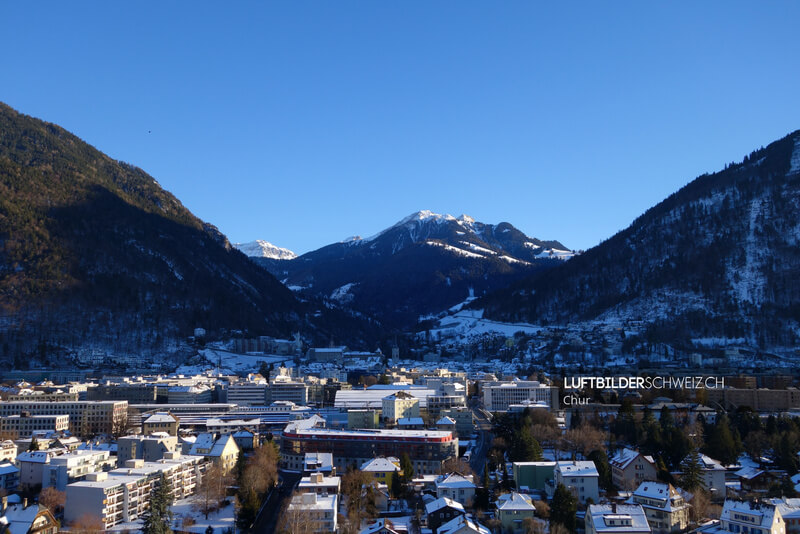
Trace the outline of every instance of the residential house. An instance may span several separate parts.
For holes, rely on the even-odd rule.
[[[476,490],[476,485],[473,481],[473,476],[465,476],[458,473],[451,473],[438,477],[435,483],[437,498],[445,497],[449,498],[462,504],[466,507],[470,507],[474,501]]]
[[[778,506],[769,502],[753,502],[733,500],[725,500],[720,518],[719,531],[730,534],[787,534],[786,526]]]
[[[644,510],[641,505],[619,504],[592,504],[587,507],[584,523],[585,523],[585,534],[651,534],[651,529]]]
[[[682,494],[670,484],[659,482],[648,481],[641,484],[632,494],[627,503],[641,505],[644,509],[653,534],[666,534],[683,531],[688,527],[689,519],[689,507]]]
[[[439,527],[436,534],[491,534],[490,530],[476,521],[464,515],[460,515]]]
[[[21,503],[9,505],[7,497],[2,497],[2,504],[0,510],[0,534],[56,534],[59,530],[59,525],[52,513],[44,506],[34,503],[29,504],[27,499],[23,499]]]
[[[502,524],[503,531],[509,530],[514,532],[521,531],[525,519],[531,518],[535,518],[535,508],[531,497],[513,491],[512,493],[501,495],[494,504],[497,509],[497,518]]]
[[[391,488],[393,475],[395,473],[399,474],[401,470],[399,460],[394,457],[379,457],[368,461],[361,465],[360,470],[363,472],[370,473],[376,482],[387,486],[387,488]]]
[[[657,469],[654,460],[651,456],[646,456],[633,449],[624,448],[619,451],[608,461],[611,468],[613,484],[620,490],[631,490],[639,486],[642,482],[650,480],[657,480]]]
[[[169,412],[156,412],[143,420],[142,425],[142,433],[147,436],[159,432],[157,433],[165,432],[171,436],[177,436],[180,423],[180,419]]]
[[[19,485],[19,468],[9,462],[0,463],[0,490],[5,490],[6,494],[16,491]]]
[[[463,505],[446,497],[442,497],[430,502],[426,504],[425,508],[427,517],[427,525],[433,532],[437,532],[439,527],[460,515],[466,515]]]

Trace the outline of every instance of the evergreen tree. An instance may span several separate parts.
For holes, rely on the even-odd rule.
[[[706,453],[713,458],[717,459],[725,465],[730,465],[736,463],[741,450],[741,445],[737,447],[728,417],[723,413],[718,419],[711,432],[706,442]]]
[[[660,411],[660,416],[659,420],[662,432],[666,435],[674,428],[675,424],[673,416],[671,411],[665,404]]]
[[[612,474],[607,455],[604,450],[598,449],[590,453],[587,458],[594,463],[598,472],[599,476],[598,482],[600,486],[607,491],[612,489],[613,485],[612,478]]]
[[[566,528],[569,532],[575,532],[576,522],[577,500],[570,490],[562,484],[559,484],[554,494],[550,509],[550,518],[551,524],[560,524]]]
[[[702,474],[702,465],[699,451],[694,447],[688,455],[682,465],[683,471],[679,481],[679,486],[690,492],[694,492],[698,489],[705,489],[704,480]]]
[[[404,452],[401,456],[400,461],[400,466],[402,473],[404,482],[407,484],[411,482],[414,476],[414,470],[413,465],[408,454]]]
[[[172,489],[169,481],[162,472],[159,480],[151,492],[149,509],[144,513],[144,524],[142,530],[143,534],[167,534],[172,532],[170,527],[173,515],[170,509],[172,502]]]

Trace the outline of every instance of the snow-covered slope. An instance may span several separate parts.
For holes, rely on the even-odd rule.
[[[278,247],[264,240],[257,240],[252,242],[242,243],[234,243],[233,246],[249,257],[253,257],[283,260],[290,260],[298,257],[294,252],[288,249]]]

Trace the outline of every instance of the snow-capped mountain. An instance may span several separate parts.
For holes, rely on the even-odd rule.
[[[538,324],[568,324],[580,321],[635,322],[647,325],[647,339],[691,344],[696,339],[742,339],[755,347],[796,347],[800,339],[800,197],[800,130],[745,157],[743,161],[716,173],[702,175],[637,218],[628,228],[563,265],[519,282],[471,304],[484,310],[489,319],[511,322],[520,321]]]
[[[557,241],[543,241],[528,237],[508,223],[494,225],[482,223],[465,214],[455,217],[449,214],[440,214],[427,210],[421,210],[408,216],[386,229],[368,238],[353,237],[341,242],[351,245],[366,246],[373,250],[380,247],[376,242],[391,242],[393,254],[408,246],[421,243],[428,246],[440,247],[451,254],[478,259],[498,258],[510,263],[519,262],[525,263],[540,259],[569,259],[575,254]]]
[[[415,322],[418,317],[460,303],[472,291],[478,295],[507,285],[523,276],[541,269],[547,269],[573,256],[573,252],[557,241],[543,241],[526,235],[509,223],[485,224],[465,215],[459,217],[423,210],[410,215],[371,237],[363,238],[355,236],[287,261],[255,259],[289,287],[304,294],[322,297],[337,305],[347,305],[364,314],[396,326],[406,326]]]
[[[242,243],[234,243],[233,246],[249,257],[265,258],[279,260],[289,260],[298,257],[294,252],[288,249],[278,247],[269,242],[262,240],[257,240],[252,242]]]

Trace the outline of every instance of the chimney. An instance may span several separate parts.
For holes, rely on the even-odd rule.
[[[1,506],[0,511],[0,513],[4,513],[7,508],[8,503],[8,499],[7,496],[3,496],[2,499],[0,506]]]
[[[28,500],[27,498],[23,498],[22,501],[22,505],[23,509],[26,509],[28,506]]]
[[[612,501],[612,514],[616,514],[617,512],[617,504],[615,500],[613,503]]]

